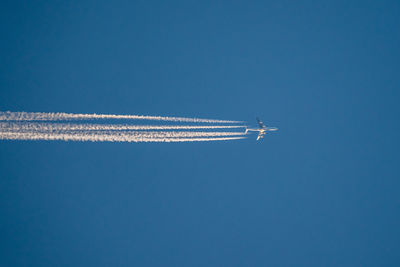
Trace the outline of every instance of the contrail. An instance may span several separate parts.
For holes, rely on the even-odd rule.
[[[217,141],[244,139],[245,132],[220,131],[202,131],[200,130],[223,129],[236,129],[246,127],[242,125],[145,125],[111,124],[69,123],[64,121],[75,120],[112,119],[145,120],[155,120],[162,121],[202,123],[240,123],[236,121],[214,120],[191,118],[150,116],[124,115],[84,114],[54,113],[6,112],[0,112],[0,139],[7,140],[53,140],[76,141],[90,141],[95,142],[99,141],[120,142],[184,142]]]
[[[159,138],[144,137],[133,135],[115,135],[93,134],[84,134],[76,133],[72,134],[58,133],[29,133],[7,132],[0,132],[0,139],[9,140],[53,140],[72,141],[76,141],[109,142],[190,142],[213,141],[222,141],[244,139],[247,137],[222,137],[200,138],[173,138],[169,137]]]
[[[0,129],[27,130],[39,130],[37,129],[45,130],[114,130],[118,131],[125,130],[181,130],[204,129],[230,129],[245,128],[246,126],[231,125],[227,125],[191,126],[179,125],[175,126],[167,125],[135,125],[113,124],[80,124],[58,123],[51,123],[31,122],[27,122],[20,121],[16,122],[0,122]]]
[[[148,120],[165,121],[182,122],[205,123],[241,123],[240,121],[220,120],[205,119],[193,118],[173,117],[153,116],[131,115],[123,115],[101,114],[83,114],[61,113],[53,113],[31,112],[12,112],[8,111],[6,112],[0,112],[0,121],[56,121],[79,120],[104,119],[116,119],[139,120]]]
[[[247,134],[243,132],[194,132],[190,131],[186,132],[156,132],[152,131],[140,132],[126,132],[104,131],[60,131],[58,132],[51,132],[49,133],[63,134],[74,134],[76,133],[88,135],[93,134],[113,136],[125,136],[129,137],[133,136],[149,138],[180,138],[185,137],[189,138],[198,137],[210,137],[233,136],[243,136]],[[39,132],[42,133],[47,133],[49,132]],[[29,133],[31,132],[26,132]]]
[[[0,127],[0,133],[10,133],[33,134],[69,134],[92,135],[96,135],[128,137],[137,136],[135,137],[154,138],[177,138],[186,137],[190,138],[197,137],[210,137],[233,136],[242,136],[247,134],[244,132],[219,132],[177,131],[126,131],[96,130],[73,130],[65,129],[61,130],[55,129],[50,129],[34,128],[28,129],[14,128],[6,128]]]

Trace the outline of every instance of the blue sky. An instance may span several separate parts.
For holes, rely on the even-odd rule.
[[[0,10],[0,110],[23,111],[159,115],[241,120],[254,124],[257,115],[268,125],[279,127],[279,132],[268,135],[259,143],[253,139],[228,142],[165,144],[98,143],[27,141],[0,141],[0,265],[5,266],[296,266],[399,266],[400,215],[399,148],[399,130],[400,4],[396,1],[280,1],[276,3],[261,1],[94,1],[47,2],[7,1]]]

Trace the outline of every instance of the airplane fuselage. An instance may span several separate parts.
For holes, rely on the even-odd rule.
[[[272,127],[268,127],[266,126],[257,118],[258,123],[260,127],[259,129],[246,128],[245,134],[249,133],[247,132],[249,131],[253,131],[258,132],[257,140],[258,140],[263,137],[266,133],[268,131],[277,131],[278,129],[279,128]]]

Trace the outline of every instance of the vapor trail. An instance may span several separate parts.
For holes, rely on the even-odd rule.
[[[52,132],[50,133],[65,134],[76,134],[76,133],[88,135],[93,134],[106,135],[110,136],[133,137],[131,136],[150,138],[180,138],[185,137],[189,138],[198,137],[211,137],[232,136],[242,136],[247,135],[243,132],[194,132],[190,131],[186,132],[175,132],[177,131],[169,132],[157,132],[153,131],[139,132],[135,131],[131,132],[126,132],[104,131],[60,131],[58,132]],[[47,132],[39,132],[42,133],[49,133]]]
[[[197,137],[210,137],[233,136],[240,136],[247,135],[243,132],[218,132],[178,131],[126,131],[96,130],[58,130],[50,129],[52,130],[38,128],[32,129],[5,128],[4,128],[0,128],[0,133],[5,133],[38,134],[65,134],[96,135],[128,137],[136,136],[134,137],[153,138],[177,138],[186,137],[190,138]]]
[[[135,125],[113,124],[80,124],[58,123],[25,122],[20,121],[18,122],[0,122],[0,129],[27,130],[93,130],[113,130],[117,131],[126,130],[181,130],[204,129],[226,129],[245,128],[245,126],[229,125],[220,125],[198,126],[184,126],[176,125],[178,126],[164,125]]]
[[[82,134],[78,132],[73,134],[59,133],[30,133],[8,132],[0,132],[0,139],[9,140],[51,140],[74,141],[81,141],[104,142],[106,141],[111,142],[189,142],[212,141],[222,141],[244,139],[247,137],[221,137],[199,138],[173,138],[169,137],[159,138],[144,137],[133,135],[107,135],[94,133],[88,134]]]
[[[52,113],[30,112],[12,112],[8,111],[6,112],[0,112],[0,121],[55,121],[78,120],[105,119],[117,119],[140,120],[146,120],[167,121],[182,122],[205,123],[241,123],[238,121],[205,119],[193,118],[172,117],[154,116],[130,115],[123,115],[101,114],[83,114],[61,113]]]

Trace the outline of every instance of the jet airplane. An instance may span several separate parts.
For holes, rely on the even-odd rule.
[[[259,126],[259,129],[255,129],[247,128],[246,126],[246,130],[245,133],[246,135],[249,131],[253,131],[258,132],[258,135],[256,140],[263,138],[266,133],[266,132],[271,131],[276,131],[279,129],[275,127],[268,127],[264,125],[262,121],[258,118],[256,118]]]

